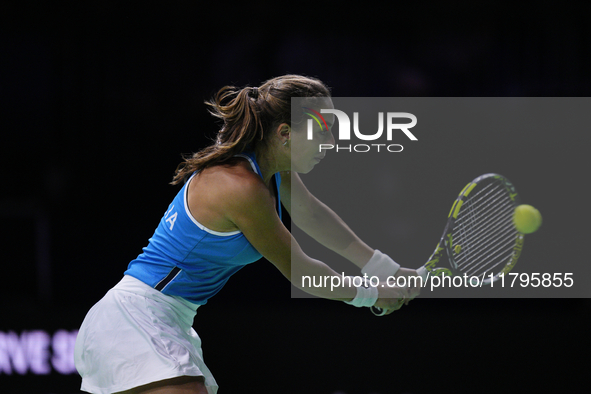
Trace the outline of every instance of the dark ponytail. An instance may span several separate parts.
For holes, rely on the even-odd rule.
[[[177,168],[172,184],[178,184],[184,181],[194,172],[214,165],[223,163],[240,153],[248,149],[255,149],[267,143],[267,135],[271,133],[274,128],[282,123],[291,124],[291,97],[329,97],[330,93],[328,88],[318,79],[294,75],[287,75],[269,80],[259,87],[248,87],[241,89],[230,86],[223,87],[212,100],[205,102],[210,108],[209,112],[215,117],[223,120],[223,125],[219,132],[215,143],[185,159]]]

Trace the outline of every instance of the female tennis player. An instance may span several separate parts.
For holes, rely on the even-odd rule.
[[[75,352],[76,366],[82,377],[82,390],[93,393],[174,393],[212,394],[217,392],[217,383],[203,360],[200,338],[192,327],[197,308],[218,292],[235,272],[263,256],[297,287],[315,296],[344,301],[358,307],[377,306],[392,313],[418,294],[418,288],[381,287],[345,281],[337,288],[303,287],[301,276],[340,276],[326,264],[307,256],[281,222],[282,203],[301,229],[360,268],[362,273],[383,279],[393,275],[416,275],[416,271],[402,268],[390,258],[361,241],[335,213],[310,194],[297,174],[311,171],[325,156],[317,150],[320,143],[335,143],[330,129],[316,128],[312,140],[308,140],[302,115],[295,114],[292,122],[291,97],[310,97],[318,110],[332,106],[329,89],[317,79],[294,75],[287,75],[269,80],[259,87],[239,89],[225,86],[208,104],[212,114],[224,121],[215,143],[188,158],[178,167],[172,183],[184,185],[166,210],[154,234],[141,254],[129,264],[122,280],[113,288],[87,314],[77,337]]]

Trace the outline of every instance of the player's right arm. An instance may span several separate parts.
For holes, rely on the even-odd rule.
[[[250,176],[244,176],[236,179],[231,186],[226,186],[226,207],[225,211],[228,219],[242,232],[253,246],[268,260],[275,265],[284,276],[291,281],[294,286],[312,295],[324,298],[347,301],[352,300],[356,294],[356,288],[343,286],[331,289],[330,285],[325,287],[304,286],[303,280],[304,276],[317,277],[317,283],[320,278],[340,276],[326,264],[310,257],[305,254],[291,234],[284,226],[277,214],[273,197],[259,177],[254,174]],[[380,304],[387,309],[395,309],[399,307],[397,299],[408,297],[407,290],[386,286],[379,289],[380,294]]]
[[[315,197],[306,187],[297,173],[293,172],[282,172],[281,191],[282,201],[290,215],[294,224],[325,247],[337,253],[361,268],[368,262],[374,253],[374,249],[361,240],[347,224],[331,209]]]
[[[367,273],[371,276],[376,275],[375,268],[371,270],[366,267],[375,250],[361,240],[349,226],[333,211],[314,196],[306,187],[297,173],[286,172],[281,174],[282,178],[281,186],[282,190],[282,200],[294,223],[301,229],[321,244],[344,257],[362,269],[368,269]],[[400,267],[399,269],[394,266],[395,262],[388,257],[386,262],[382,262],[384,268],[379,270],[378,277],[384,281],[393,276],[397,281],[400,276],[413,277],[417,275],[416,270]],[[420,294],[420,287],[415,287],[409,300],[414,298]]]

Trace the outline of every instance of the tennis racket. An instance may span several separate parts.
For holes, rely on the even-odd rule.
[[[430,276],[466,276],[480,285],[489,285],[502,275],[508,273],[515,266],[523,248],[524,234],[518,231],[513,224],[514,209],[520,204],[518,194],[512,183],[505,177],[497,174],[490,173],[478,177],[466,185],[454,202],[448,215],[448,219],[441,238],[430,258],[417,272],[425,284]],[[373,307],[372,312],[377,315],[383,315],[386,311]]]

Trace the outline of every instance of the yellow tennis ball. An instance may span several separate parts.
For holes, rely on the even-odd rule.
[[[455,253],[458,254],[461,252],[461,245],[455,245],[454,250]]]
[[[516,207],[514,212],[513,221],[516,228],[519,232],[526,234],[533,233],[539,228],[542,223],[542,217],[540,213],[537,209],[530,205],[523,204]]]

